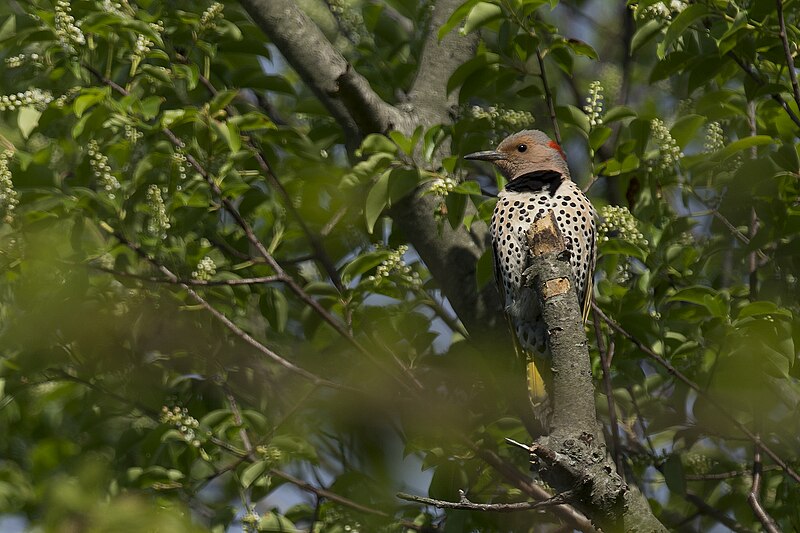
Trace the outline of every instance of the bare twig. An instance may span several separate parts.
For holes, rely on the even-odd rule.
[[[762,475],[762,469],[760,443],[756,441],[754,448],[752,485],[747,499],[756,516],[768,533],[779,533],[779,530],[773,520],[766,511],[761,503],[760,498]]]
[[[334,285],[340,292],[345,289],[340,276],[319,237],[311,231],[302,216],[294,205],[291,198],[283,185],[277,178],[276,174],[264,155],[263,151],[252,138],[246,138],[246,144],[253,152],[257,163],[270,184],[271,188],[278,191],[286,208],[299,225],[312,247],[323,268]],[[218,95],[218,91],[210,81],[204,76],[200,74],[199,78],[201,82],[212,96]],[[230,115],[238,114],[233,106],[229,105],[226,109]],[[179,54],[177,59],[185,64],[189,62],[187,58]]]
[[[556,142],[561,146],[562,142],[556,114],[554,100],[549,85],[543,58],[538,46],[536,47],[536,54],[541,78],[545,94],[545,100],[546,100]]]
[[[779,36],[783,45],[783,48],[787,63],[787,69],[791,82],[793,90],[793,96],[796,104],[800,109],[800,88],[795,70],[794,63],[788,40],[783,9],[783,0],[776,0],[776,8],[779,27]]]
[[[754,531],[742,525],[723,512],[709,504],[702,498],[688,491],[684,496],[687,501],[692,504],[702,513],[712,517],[731,530],[737,533],[754,533]]]
[[[733,59],[740,67],[747,74],[760,86],[766,84],[757,71],[751,66],[739,58],[733,51],[730,51],[726,54]],[[800,119],[789,106],[785,99],[779,93],[772,93],[771,96],[773,100],[777,102],[795,124],[800,127]]]
[[[408,501],[420,503],[442,509],[454,509],[471,510],[487,512],[515,512],[539,509],[543,507],[562,504],[569,500],[572,495],[569,493],[560,493],[546,500],[541,501],[485,504],[472,502],[466,498],[465,492],[459,489],[460,500],[456,502],[445,501],[399,492],[396,496],[400,499]]]
[[[757,436],[726,409],[723,405],[672,365],[663,357],[652,350],[609,317],[593,302],[591,308],[613,329],[635,344],[639,350],[655,361],[671,375],[694,391],[702,398],[715,408],[750,440],[755,443],[761,441]],[[784,472],[796,482],[800,483],[800,475],[785,462],[772,449],[761,443],[761,448]]]
[[[613,338],[609,338],[609,344],[607,350],[602,333],[600,321],[598,315],[594,313],[593,322],[597,345],[600,357],[603,374],[603,382],[609,410],[609,422],[611,433],[613,452],[617,471],[624,479],[624,462],[620,442],[619,427],[617,419],[615,399],[614,399],[610,365],[614,355],[615,345]]]
[[[248,278],[244,278],[225,280],[173,279],[143,275],[111,269],[97,265],[87,265],[92,269],[108,273],[115,276],[136,279],[147,282],[154,283],[197,286],[228,286],[251,285],[263,284],[279,282],[284,282],[283,278],[279,276],[267,276]]]
[[[315,384],[337,389],[354,391],[355,389],[320,377],[304,369],[285,359],[262,344],[236,325],[226,316],[215,308],[207,301],[188,285],[179,283],[177,276],[166,267],[149,256],[138,244],[134,243],[122,234],[111,227],[106,223],[101,223],[99,226],[133,251],[140,257],[152,265],[163,274],[187,291],[190,296],[239,338],[276,363],[293,373],[305,378]]]

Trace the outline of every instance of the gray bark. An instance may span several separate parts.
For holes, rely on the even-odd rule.
[[[526,283],[536,291],[548,332],[548,346],[552,355],[553,382],[551,388],[553,412],[551,433],[531,445],[531,463],[545,481],[561,492],[570,492],[575,506],[592,519],[603,531],[666,532],[666,528],[654,517],[646,499],[635,487],[629,487],[617,473],[614,463],[608,455],[601,426],[597,422],[590,360],[580,307],[564,240],[557,227],[554,214],[550,213],[535,221],[528,234],[531,257],[530,266],[525,275]]]

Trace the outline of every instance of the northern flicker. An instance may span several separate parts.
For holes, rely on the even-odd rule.
[[[491,233],[495,262],[495,277],[516,344],[524,352],[530,400],[535,406],[545,403],[550,371],[546,341],[547,331],[536,296],[531,289],[524,286],[523,273],[527,267],[528,250],[527,231],[535,219],[552,210],[556,216],[557,224],[564,237],[574,275],[579,303],[582,305],[584,322],[591,302],[592,282],[595,259],[595,212],[588,198],[571,179],[565,155],[561,147],[544,133],[537,130],[525,130],[508,136],[493,150],[468,154],[465,159],[491,161],[509,181],[500,193],[491,221]]]

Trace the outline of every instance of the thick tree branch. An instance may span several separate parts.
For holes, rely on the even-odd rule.
[[[552,433],[530,445],[531,463],[544,479],[559,492],[571,490],[576,494],[575,505],[605,531],[667,531],[653,514],[646,499],[636,488],[627,486],[616,472],[615,464],[608,459],[602,431],[596,417],[591,365],[581,312],[563,237],[557,227],[554,213],[550,211],[542,217],[535,220],[528,233],[528,243],[531,250],[530,267],[524,274],[525,283],[536,292],[548,333],[548,347],[552,357],[551,403],[553,407]]]
[[[315,25],[291,0],[240,0],[244,7],[346,131],[359,138],[369,133],[396,129],[408,134],[418,126],[449,122],[450,105],[455,102],[456,95],[447,96],[446,83],[453,71],[474,53],[477,36],[460,36],[454,31],[439,42],[437,36],[439,28],[461,2],[457,0],[440,0],[435,6],[417,77],[410,93],[409,112],[402,111],[382,101],[369,86],[367,81],[352,68]],[[394,205],[391,213],[393,220],[413,245],[437,281],[459,317],[471,333],[493,329],[500,313],[499,299],[493,287],[488,287],[480,294],[475,288],[475,267],[488,243],[488,231],[484,224],[475,224],[470,232],[462,228],[454,229],[435,220],[436,200],[430,195],[421,196],[409,195],[406,199]]]
[[[240,0],[241,4],[284,56],[290,64],[343,128],[351,145],[366,133],[387,131],[396,127],[403,120],[403,114],[385,102],[374,92],[365,78],[353,70],[347,61],[332,45],[318,28],[293,0]]]
[[[473,56],[478,40],[478,34],[474,32],[464,37],[457,32],[450,32],[440,41],[438,37],[438,30],[448,19],[455,9],[462,4],[464,0],[438,0],[435,5],[415,80],[409,93],[410,103],[418,121],[424,125],[450,122],[450,111],[458,102],[458,91],[447,93],[447,83],[450,76],[455,69]]]

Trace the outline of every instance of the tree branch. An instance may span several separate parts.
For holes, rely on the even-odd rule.
[[[753,79],[759,86],[763,86],[765,83],[757,71],[751,66],[739,58],[733,51],[730,51],[726,54],[733,59],[741,69]],[[773,100],[778,103],[781,108],[786,112],[789,117],[796,125],[800,127],[800,119],[789,106],[785,99],[779,93],[771,93],[770,95]]]
[[[777,15],[779,24],[779,33],[787,63],[787,68],[793,90],[793,96],[796,104],[800,109],[800,88],[794,66],[794,62],[789,45],[784,16],[783,7],[783,0],[776,0]]]
[[[633,342],[635,346],[649,357],[655,361],[671,375],[697,393],[699,397],[708,402],[715,408],[750,440],[755,443],[759,443],[761,449],[793,480],[800,483],[800,475],[784,461],[770,448],[762,443],[758,436],[727,411],[723,405],[672,365],[663,357],[646,346],[604,313],[596,303],[592,303],[592,310],[613,329],[629,340]]]
[[[616,472],[615,464],[608,459],[602,431],[596,417],[591,365],[581,312],[563,237],[558,229],[554,213],[549,210],[544,216],[536,219],[528,231],[530,266],[523,275],[526,284],[535,291],[548,333],[548,347],[552,357],[551,403],[553,407],[552,432],[529,447],[531,462],[545,481],[561,493],[570,490],[576,493],[575,506],[587,514],[601,529],[632,531],[667,531],[653,514],[645,497],[634,487],[627,486]]]
[[[760,498],[762,475],[762,469],[760,443],[756,442],[754,451],[752,485],[749,493],[747,499],[756,516],[768,533],[780,533],[774,521],[766,511],[761,503]]]
[[[460,498],[458,502],[451,502],[413,495],[401,492],[396,495],[399,499],[433,506],[442,509],[454,509],[471,510],[487,512],[515,512],[533,510],[552,505],[559,505],[569,500],[571,493],[562,493],[543,501],[527,502],[503,503],[489,504],[475,503],[467,499],[463,490],[459,490],[459,494]]]
[[[344,130],[350,146],[355,147],[362,136],[371,132],[383,132],[397,127],[403,120],[403,115],[392,106],[386,103],[374,92],[365,78],[353,70],[350,64],[332,45],[320,30],[293,0],[239,0],[241,4],[270,39],[317,97],[331,113]]]

